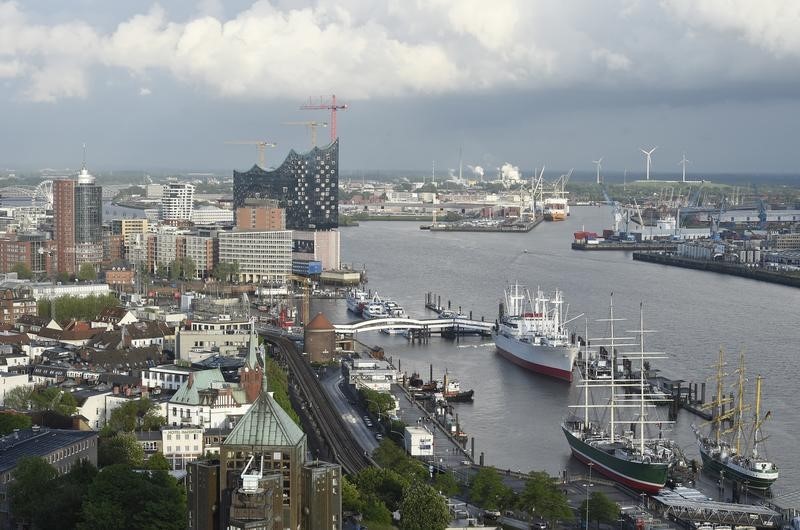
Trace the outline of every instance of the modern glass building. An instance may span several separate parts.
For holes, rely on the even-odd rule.
[[[234,184],[233,188],[234,208],[244,207],[247,198],[273,199],[278,201],[278,206],[286,210],[286,228],[290,230],[326,230],[338,227],[338,159],[339,143],[338,139],[323,148],[315,147],[306,153],[297,153],[292,149],[282,164],[275,170],[267,171],[255,165],[249,171],[243,172],[234,171]]]
[[[82,263],[90,263],[97,266],[102,259],[102,187],[97,185],[94,178],[84,167],[77,178],[77,183],[74,188],[74,202],[76,271]]]

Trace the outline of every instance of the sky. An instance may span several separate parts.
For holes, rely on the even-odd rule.
[[[0,2],[0,169],[75,168],[81,164],[83,142],[87,144],[87,166],[97,169],[227,170],[248,168],[257,161],[256,147],[227,141],[268,141],[267,165],[277,165],[292,148],[301,152],[311,146],[307,128],[283,124],[292,121],[331,121],[328,111],[299,109],[308,100],[335,97],[349,107],[337,114],[341,170],[412,169],[442,175],[458,167],[460,151],[467,177],[479,166],[489,176],[506,163],[528,175],[534,167],[594,171],[593,160],[603,157],[602,168],[641,176],[645,166],[640,148],[653,148],[653,172],[677,172],[684,152],[689,160],[688,176],[716,173],[800,173],[800,149],[796,149],[800,116],[800,4],[794,0],[463,0],[170,1],[157,3],[123,0],[33,0]],[[329,140],[330,129],[318,129],[318,144]]]

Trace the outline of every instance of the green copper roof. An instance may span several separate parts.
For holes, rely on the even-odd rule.
[[[226,446],[247,446],[276,447],[295,446],[303,442],[305,435],[288,415],[267,392],[262,392],[250,409],[242,418],[222,444]]]
[[[170,402],[180,403],[194,405],[200,404],[199,391],[207,389],[211,387],[213,383],[219,383],[224,382],[224,378],[219,368],[215,368],[191,373],[188,380],[182,384],[178,390],[170,400]]]

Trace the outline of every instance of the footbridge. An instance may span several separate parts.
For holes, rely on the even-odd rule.
[[[474,320],[463,318],[445,318],[423,319],[389,317],[366,320],[361,322],[346,324],[333,324],[337,334],[350,335],[364,331],[373,331],[385,329],[400,329],[423,330],[430,332],[438,332],[456,330],[468,332],[490,333],[494,328],[494,323],[481,320]]]

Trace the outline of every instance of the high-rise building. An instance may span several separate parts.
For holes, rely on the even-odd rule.
[[[53,180],[54,236],[56,244],[56,253],[57,271],[60,273],[75,274],[76,270],[75,251],[75,181],[68,179]]]
[[[81,264],[88,263],[97,267],[103,259],[102,234],[102,188],[95,183],[95,178],[83,167],[78,177],[74,190],[74,202],[75,216],[74,221],[76,270],[80,270]]]
[[[160,220],[175,223],[192,221],[194,194],[194,185],[186,183],[168,183],[163,185],[160,207]]]
[[[278,205],[286,210],[286,228],[293,230],[326,230],[338,227],[338,158],[339,144],[338,139],[323,148],[316,147],[305,153],[290,151],[284,162],[274,171],[266,171],[256,166],[246,172],[234,171],[234,208],[245,207],[245,200],[249,198],[274,199],[278,201]]]
[[[303,496],[302,494],[303,509],[302,530],[331,529],[340,530],[342,526],[341,487],[341,465],[319,461],[305,463],[302,470]]]

